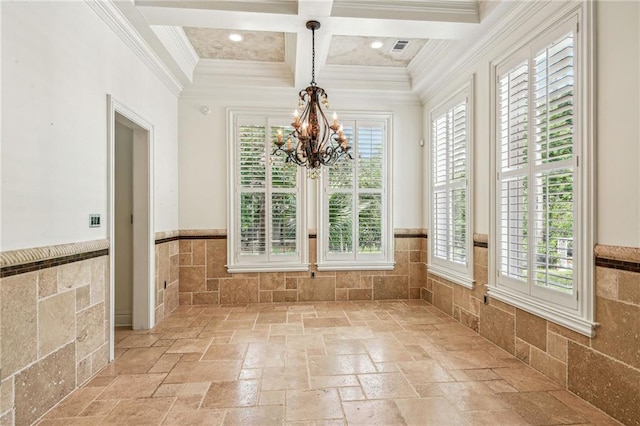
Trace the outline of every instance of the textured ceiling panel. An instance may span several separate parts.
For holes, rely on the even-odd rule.
[[[185,32],[196,51],[201,58],[212,59],[240,60],[270,62],[284,62],[285,50],[284,33],[278,32],[250,31],[237,31],[206,28],[200,28],[184,27]],[[230,33],[242,34],[243,40],[239,42],[234,42],[229,39]]]
[[[391,50],[398,39],[394,38],[383,38],[348,36],[333,36],[327,61],[328,64],[345,65],[380,66],[402,67],[406,67],[425,44],[427,40],[419,39],[404,39],[410,41],[404,50],[398,53],[392,53]],[[382,47],[378,49],[373,49],[370,44],[375,41],[379,41],[383,43]]]

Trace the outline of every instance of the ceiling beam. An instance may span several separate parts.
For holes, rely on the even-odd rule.
[[[304,32],[298,33],[297,37],[296,54],[296,66],[294,74],[294,85],[301,88],[305,87],[311,82],[312,74],[312,32],[305,27]],[[315,45],[316,55],[315,60],[316,80],[318,79],[319,71],[324,65],[328,55],[332,34],[321,27],[320,29],[315,31]]]
[[[252,31],[294,32],[300,34],[306,32],[305,23],[310,19],[317,19],[323,24],[322,33],[329,32],[333,35],[416,38],[457,39],[463,38],[469,29],[477,28],[478,23],[441,21],[427,21],[415,19],[409,15],[406,19],[347,17],[326,15],[331,12],[333,2],[329,0],[301,0],[298,5],[300,10],[298,15],[258,12],[250,13],[234,10],[195,9],[191,8],[177,7],[171,1],[171,6],[150,6],[148,1],[137,7],[150,25],[159,25],[229,29]]]
[[[297,12],[297,5],[295,0],[135,0],[136,6],[145,6],[163,8],[177,8],[207,10],[221,10],[254,13],[264,13],[287,14],[295,15]]]
[[[478,5],[475,0],[439,1],[435,0],[427,1],[385,1],[379,2],[363,0],[336,0],[332,12],[333,17],[345,17],[365,19],[386,19],[408,21],[432,21],[474,23],[480,22]]]
[[[321,21],[323,17],[324,18],[331,16],[332,6],[333,8],[333,0],[298,0],[298,15],[304,17]]]

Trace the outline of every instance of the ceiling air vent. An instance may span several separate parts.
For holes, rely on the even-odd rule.
[[[394,44],[391,50],[391,53],[399,53],[403,51],[408,45],[409,44],[409,40],[397,40]]]

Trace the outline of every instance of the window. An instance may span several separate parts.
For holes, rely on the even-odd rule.
[[[472,238],[470,229],[471,207],[470,179],[472,175],[471,140],[472,118],[470,97],[472,86],[471,82],[460,91],[431,112],[430,117],[431,124],[430,157],[430,182],[428,191],[430,203],[430,239],[429,261],[428,268],[429,272],[470,288],[473,284]]]
[[[584,115],[587,108],[585,67],[581,66],[584,44],[578,33],[579,14],[551,28],[495,67],[495,115],[494,130],[496,182],[491,189],[495,201],[494,210],[492,268],[494,273],[490,295],[587,335],[593,334],[592,279],[589,269],[593,268],[591,230],[588,225],[591,198],[587,175],[588,155],[591,149],[590,134]]]
[[[343,120],[343,127],[352,147],[353,162],[345,159],[322,171],[321,182],[320,216],[318,238],[318,266],[319,270],[362,269],[393,269],[393,233],[390,200],[391,153],[390,149],[391,115],[366,117],[356,120]]]
[[[278,130],[290,131],[287,117],[281,119],[235,113],[230,113],[232,134],[229,147],[234,166],[229,168],[229,205],[231,209],[228,214],[229,243],[228,248],[228,272],[308,270],[304,189],[302,169],[292,164],[285,164],[283,157],[272,156],[273,144]]]

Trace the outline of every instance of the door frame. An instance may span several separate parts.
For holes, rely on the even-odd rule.
[[[107,98],[108,175],[108,234],[110,250],[109,257],[109,331],[109,360],[113,360],[115,356],[114,326],[115,312],[115,177],[116,172],[115,155],[115,120],[133,130],[133,281],[132,328],[137,329],[151,329],[155,324],[155,244],[154,221],[154,169],[153,165],[154,129],[152,124],[109,94]]]

